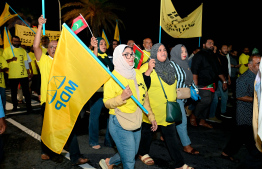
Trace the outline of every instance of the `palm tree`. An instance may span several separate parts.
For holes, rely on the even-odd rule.
[[[114,4],[109,2],[109,0],[80,0],[80,2],[71,2],[66,4],[62,6],[62,9],[70,7],[74,9],[69,11],[62,16],[63,21],[67,21],[71,24],[74,18],[76,18],[80,14],[84,15],[83,16],[89,24],[89,25],[92,29],[95,36],[101,36],[102,31],[102,28],[106,30],[104,31],[111,32],[110,26],[114,28],[116,24],[116,20],[123,24],[123,22],[119,19],[117,15],[114,11],[123,11],[124,9]]]

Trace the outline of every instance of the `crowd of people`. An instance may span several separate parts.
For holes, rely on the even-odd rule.
[[[102,90],[97,91],[87,103],[90,109],[89,122],[89,144],[94,149],[102,148],[98,141],[99,133],[99,117],[103,109],[107,110],[109,114],[107,121],[107,129],[104,145],[110,147],[116,146],[118,151],[114,156],[99,160],[99,164],[102,169],[112,169],[114,165],[123,164],[124,169],[134,169],[136,156],[146,165],[155,165],[154,159],[150,155],[150,147],[155,130],[161,132],[161,139],[165,143],[175,168],[192,169],[186,163],[190,162],[183,158],[179,150],[179,139],[182,144],[184,152],[194,155],[202,154],[201,152],[192,147],[190,137],[187,130],[187,120],[194,127],[201,126],[211,130],[213,126],[210,122],[220,123],[225,118],[234,118],[236,122],[235,128],[231,137],[220,156],[233,162],[237,162],[234,156],[244,143],[247,147],[250,158],[246,160],[246,165],[260,168],[262,163],[262,154],[256,147],[252,128],[254,85],[255,77],[258,72],[261,57],[258,50],[253,50],[251,55],[248,47],[244,48],[242,54],[238,58],[238,51],[230,45],[224,44],[216,47],[213,38],[208,38],[203,41],[203,48],[196,48],[190,56],[185,45],[178,44],[171,48],[170,55],[164,44],[159,43],[153,44],[151,38],[144,38],[142,47],[144,54],[142,65],[140,69],[134,68],[135,55],[133,51],[134,40],[129,39],[125,45],[113,40],[109,49],[107,49],[105,40],[100,37],[92,37],[89,47],[99,59],[117,78],[125,87],[124,91],[111,77],[103,86]],[[0,52],[0,85],[1,103],[5,109],[6,101],[4,72],[8,73],[13,109],[12,111],[17,111],[17,106],[20,99],[16,100],[19,94],[25,97],[27,112],[32,112],[31,101],[32,92],[38,93],[41,104],[42,118],[44,114],[49,76],[58,41],[49,41],[48,37],[41,37],[42,25],[47,22],[41,15],[38,20],[38,28],[32,48],[23,49],[19,37],[13,36],[11,40],[12,45]],[[90,161],[80,153],[76,134],[74,128],[67,142],[69,146],[70,159],[73,165],[83,164]],[[166,107],[167,101],[178,102],[182,115],[180,122],[166,122]],[[42,160],[47,160],[57,155],[41,142],[42,151],[41,156]],[[195,92],[200,99],[184,98],[178,98],[178,90],[183,96],[185,91]],[[132,94],[146,109],[148,114],[144,113],[131,98]],[[232,106],[236,107],[236,112],[227,111],[230,97]],[[2,117],[0,121],[0,134],[4,133],[2,129],[5,124]]]

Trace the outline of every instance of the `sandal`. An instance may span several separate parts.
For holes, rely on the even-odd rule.
[[[89,159],[85,158],[79,158],[77,163],[71,165],[75,166],[87,163],[88,161],[89,163]]]
[[[213,126],[207,123],[202,123],[204,124],[199,124],[200,126],[205,127],[211,129],[213,128]]]
[[[184,167],[181,169],[195,169],[193,168],[188,166],[188,165],[185,164],[181,167]]]
[[[192,150],[188,152],[184,150],[182,150],[186,153],[194,155],[198,155],[199,154],[199,150],[198,152],[197,150],[193,148]]]
[[[154,162],[152,158],[147,154],[146,154],[143,156],[139,155],[139,158],[144,164],[149,165],[154,165]]]

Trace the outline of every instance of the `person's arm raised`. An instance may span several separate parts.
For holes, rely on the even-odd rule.
[[[34,53],[37,61],[39,61],[41,57],[42,53],[42,50],[40,46],[41,36],[42,28],[43,24],[47,23],[46,22],[46,18],[45,20],[42,15],[41,15],[38,20],[38,27],[35,37],[33,45]]]

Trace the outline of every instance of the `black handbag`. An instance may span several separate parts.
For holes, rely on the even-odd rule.
[[[157,75],[158,77],[162,88],[166,99],[167,99],[166,108],[166,122],[172,123],[173,122],[178,122],[182,121],[182,114],[179,103],[175,102],[170,102],[167,97],[161,81],[158,75]]]

